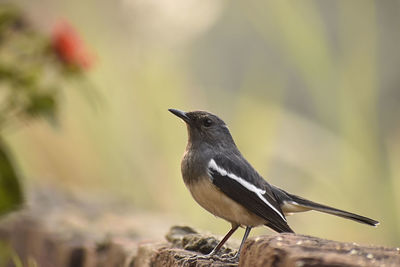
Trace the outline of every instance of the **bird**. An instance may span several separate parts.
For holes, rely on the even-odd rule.
[[[358,222],[373,226],[378,226],[379,222],[369,218],[308,200],[304,198],[287,192],[267,182],[241,154],[225,122],[217,116],[206,111],[194,111],[186,112],[175,109],[167,109],[172,113],[184,121],[187,127],[188,141],[181,163],[181,172],[184,183],[197,203],[210,213],[231,223],[231,229],[209,254],[204,257],[208,258],[217,257],[217,253],[224,244],[239,227],[245,227],[245,232],[238,250],[232,259],[238,260],[244,244],[252,228],[264,225],[279,233],[295,233],[288,224],[286,216],[293,213],[313,210],[338,216]]]

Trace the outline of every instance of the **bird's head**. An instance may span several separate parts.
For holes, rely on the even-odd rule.
[[[198,111],[184,112],[179,110],[173,109],[168,110],[175,115],[180,118],[186,123],[188,131],[189,139],[189,143],[196,144],[207,144],[213,146],[221,146],[234,144],[232,137],[224,121],[215,115],[205,111]]]

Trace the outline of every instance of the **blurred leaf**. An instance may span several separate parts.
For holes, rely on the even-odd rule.
[[[10,5],[6,4],[2,4],[0,7],[0,32],[2,33],[5,28],[9,27],[9,25],[13,25],[17,26],[21,20],[21,15],[19,11],[15,8]]]
[[[0,267],[7,266],[23,267],[22,261],[21,260],[16,251],[11,247],[9,243],[2,241],[0,241]],[[9,265],[12,263],[14,265]]]
[[[1,241],[0,242],[0,266],[6,266],[7,262],[9,261],[10,255],[9,251],[8,246],[5,242]]]
[[[48,93],[43,93],[41,94],[34,94],[29,98],[29,102],[25,109],[25,111],[29,116],[34,117],[39,116],[44,117],[50,120],[51,121],[55,121],[57,108],[56,98],[54,94]]]
[[[15,209],[19,207],[23,202],[22,190],[20,184],[19,179],[15,170],[12,164],[11,160],[3,142],[2,143],[0,139],[0,216]]]

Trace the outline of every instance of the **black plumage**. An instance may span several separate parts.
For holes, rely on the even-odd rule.
[[[225,194],[258,216],[262,218],[267,222],[269,227],[278,232],[294,232],[288,225],[280,206],[272,192],[271,188],[251,166],[243,157],[235,157],[234,161],[224,155],[219,154],[212,158],[216,164],[228,172],[234,174],[261,190],[266,192],[260,196],[265,198],[266,202],[258,195],[227,175],[222,175],[217,171],[209,167],[209,172],[212,178],[212,182]],[[269,206],[266,201],[270,204]]]

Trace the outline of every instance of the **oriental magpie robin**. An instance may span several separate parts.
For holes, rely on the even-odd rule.
[[[170,108],[169,111],[180,118],[186,123],[188,132],[188,143],[181,164],[182,175],[185,184],[198,204],[216,216],[224,219],[231,223],[232,228],[208,256],[214,256],[222,246],[236,230],[240,226],[245,226],[246,230],[240,246],[235,258],[239,257],[242,247],[252,228],[261,225],[266,225],[279,233],[286,232],[294,232],[289,226],[285,216],[291,213],[312,210],[328,213],[370,225],[377,226],[379,222],[369,218],[313,202],[285,191],[266,182],[242,155],[238,149],[225,123],[217,116],[204,111],[185,112]]]

